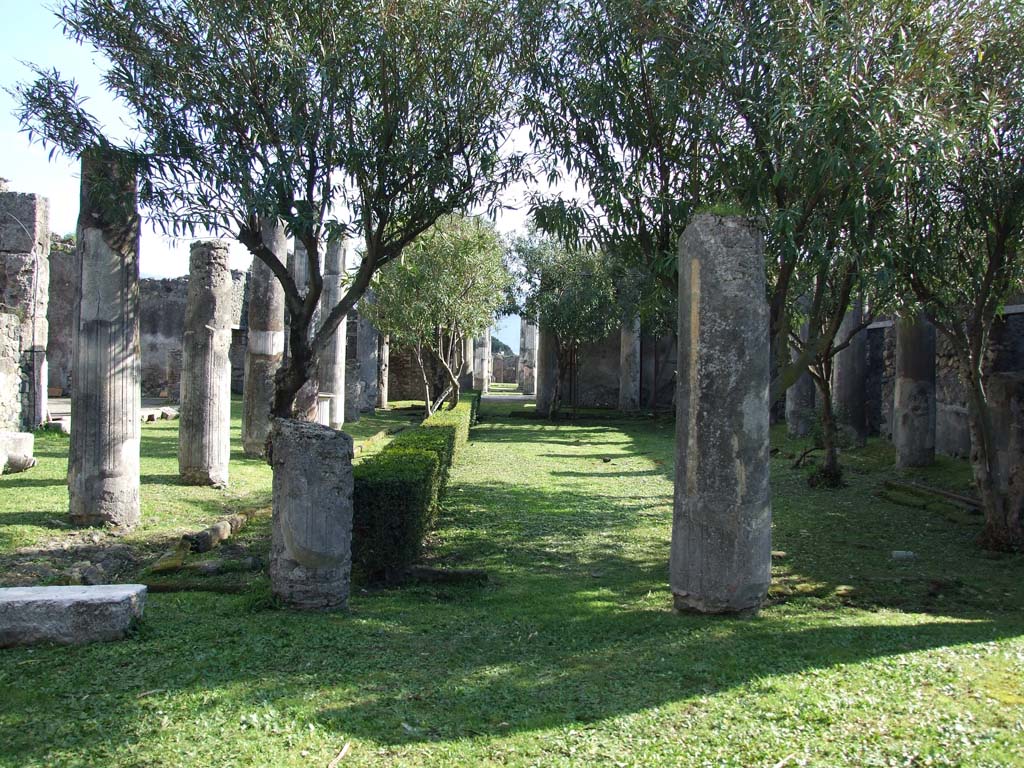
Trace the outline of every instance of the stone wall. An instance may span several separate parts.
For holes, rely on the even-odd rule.
[[[168,397],[176,401],[179,394],[182,342],[188,281],[188,276],[166,279],[142,279],[139,284],[140,300],[140,343],[142,366],[142,395],[148,397]],[[74,305],[73,252],[66,252],[62,246],[59,253],[55,250],[50,260],[56,276],[51,285],[48,315],[53,342],[46,348],[52,363],[49,378],[50,387],[65,395],[69,394],[71,353],[70,346],[72,320],[70,310]],[[240,394],[244,372],[245,327],[247,323],[247,272],[232,271],[233,290],[232,299],[232,325],[243,331],[233,335],[232,360],[232,391]]]
[[[967,417],[967,400],[965,388],[958,374],[952,346],[943,334],[938,333],[936,347],[936,449],[939,453],[959,457],[968,457],[970,452],[970,438]],[[870,432],[890,439],[895,376],[895,333],[890,321],[883,321],[868,329],[868,416]],[[991,335],[989,361],[986,373],[1024,371],[1024,312],[1015,311],[995,321]]]
[[[21,411],[21,395],[23,387],[23,377],[20,361],[20,318],[14,313],[0,312],[0,431],[20,431]]]
[[[19,401],[19,430],[33,430],[46,419],[46,352],[48,332],[47,316],[50,242],[48,200],[38,195],[10,192],[0,187],[0,311],[15,316],[18,321],[17,335],[20,388],[16,393],[8,391],[2,397],[8,401],[16,397]],[[11,323],[8,319],[8,334]]]

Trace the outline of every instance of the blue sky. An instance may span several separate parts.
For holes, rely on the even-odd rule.
[[[0,52],[0,125],[0,177],[8,179],[10,190],[39,193],[50,199],[51,230],[60,233],[74,232],[78,211],[78,163],[58,154],[50,161],[48,150],[30,143],[26,135],[19,131],[17,121],[13,115],[14,101],[5,90],[30,77],[32,72],[21,62],[32,62],[48,69],[55,68],[66,76],[72,76],[80,84],[80,93],[88,98],[87,108],[100,119],[110,136],[125,135],[127,128],[121,111],[101,85],[102,59],[94,52],[66,39],[59,28],[59,22],[49,9],[53,3],[40,3],[35,0],[0,0],[0,12],[6,21],[5,43]],[[146,224],[143,229],[140,262],[142,274],[147,277],[172,277],[187,272],[189,239],[169,240]],[[525,187],[510,189],[503,201],[512,208],[499,214],[495,224],[502,233],[525,228]],[[500,338],[517,352],[519,347],[519,318],[511,317],[500,320],[495,331]],[[246,269],[251,259],[241,246],[232,250],[232,268]]]

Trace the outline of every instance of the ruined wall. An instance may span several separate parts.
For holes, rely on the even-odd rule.
[[[641,341],[641,409],[667,409],[673,406],[676,381],[677,357],[677,338],[673,335],[656,337],[644,334]]]
[[[32,430],[46,419],[46,351],[48,332],[47,313],[49,278],[49,201],[39,195],[11,192],[0,186],[0,312],[16,317],[19,375],[19,388],[17,392],[7,391],[0,397],[9,402],[16,398],[19,403],[18,430]],[[10,335],[13,321],[6,320],[6,333]],[[8,380],[7,386],[13,386],[13,380]]]
[[[140,342],[142,369],[142,394],[146,397],[168,397],[176,401],[179,395],[181,355],[188,276],[175,278],[140,280]],[[49,260],[57,277],[51,282],[48,316],[52,341],[46,351],[52,362],[49,378],[50,387],[66,396],[70,390],[72,308],[74,304],[73,252],[62,249],[54,252]],[[232,271],[232,323],[235,328],[242,328],[242,333],[233,335],[232,354],[232,392],[241,393],[244,372],[245,326],[247,322],[247,272]]]
[[[620,332],[617,327],[608,337],[598,343],[583,345],[579,350],[574,366],[570,368],[563,404],[568,405],[575,404],[580,407],[616,408],[618,404],[619,388]]]
[[[891,440],[892,428],[892,412],[895,383],[895,332],[891,321],[884,321],[869,327],[865,332],[867,336],[867,356],[866,409],[869,434],[882,436]]]
[[[24,379],[20,363],[20,318],[14,313],[0,312],[0,430],[20,431],[21,407],[21,395]]]

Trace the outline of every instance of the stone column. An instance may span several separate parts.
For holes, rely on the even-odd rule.
[[[273,500],[272,539],[269,570],[273,594],[290,606],[307,610],[337,610],[346,608],[350,585],[353,477],[352,471],[353,441],[347,434],[314,423],[275,419],[272,426]]]
[[[275,390],[274,378],[281,364],[285,345],[284,318],[284,289],[269,267],[258,259],[253,259],[250,281],[250,298],[248,306],[248,343],[245,360],[242,431],[243,448],[246,455],[252,457],[264,457],[266,449],[266,441],[270,430],[271,408]],[[282,263],[287,263],[287,242],[283,223],[267,221],[262,226],[263,241]]]
[[[82,155],[81,198],[76,241],[76,269],[78,280],[74,311],[71,417],[73,424],[69,454],[68,480],[71,521],[77,525],[108,524],[128,529],[139,521],[141,373],[139,339],[139,218],[136,205],[135,179],[122,169],[117,156],[93,149]]]
[[[538,345],[536,379],[536,409],[539,414],[547,414],[554,396],[556,381],[557,348],[553,334],[540,326],[538,336]]]
[[[346,364],[345,385],[345,396],[343,404],[345,421],[349,423],[355,423],[359,421],[361,416],[361,407],[364,401],[364,382],[360,374],[360,368],[358,360],[348,360]]]
[[[786,390],[785,407],[785,417],[788,435],[792,438],[803,438],[809,435],[816,418],[815,408],[816,394],[816,384],[810,374],[805,369],[799,376],[795,382]],[[809,326],[805,322],[800,328],[800,338],[805,341],[809,338]],[[792,353],[793,360],[799,355],[799,350],[793,348]]]
[[[676,610],[706,613],[750,613],[758,611],[770,583],[771,547],[771,513],[769,491],[769,401],[770,367],[763,238],[752,222],[744,218],[702,214],[694,217],[679,242],[679,325],[675,496],[670,565],[670,579]]]
[[[473,388],[483,393],[488,393],[491,375],[491,331],[488,327],[484,335],[475,340],[474,347]]]
[[[535,395],[537,388],[537,361],[539,328],[535,325],[522,317],[521,324],[519,367],[519,376],[518,385],[522,393],[528,395]]]
[[[897,452],[896,463],[897,467],[915,467],[928,466],[934,462],[936,441],[936,330],[923,316],[909,316],[896,319],[895,385],[893,407],[893,442]]]
[[[50,250],[49,217],[49,203],[46,198],[33,194],[23,194],[0,189],[0,310],[15,313],[20,318],[17,339],[20,373],[18,382],[8,384],[17,388],[7,396],[20,401],[18,429],[32,431],[46,420],[48,375],[46,361],[48,334],[49,254]]]
[[[640,319],[638,315],[624,319],[621,327],[620,334],[619,398],[617,403],[620,411],[636,411],[640,406],[641,358],[641,336]]]
[[[190,269],[182,349],[181,395],[178,457],[180,477],[187,484],[226,487],[228,482],[230,453],[231,368],[229,356],[232,313],[232,283],[229,265],[229,244],[221,240],[203,240],[192,243],[190,251]]]
[[[376,405],[383,409],[389,409],[389,385],[390,363],[390,336],[386,334],[380,334],[379,355],[378,394]]]
[[[462,367],[460,368],[459,381],[460,390],[464,391],[473,389],[473,383],[474,339],[467,336],[462,343]]]
[[[342,429],[345,421],[345,396],[347,321],[345,316],[321,354],[318,367],[320,393],[330,395],[329,426],[334,429]],[[320,306],[321,324],[343,297],[346,271],[346,245],[339,241],[333,241],[328,244],[324,272],[324,282]]]
[[[380,334],[367,317],[360,315],[358,319],[357,334],[356,354],[358,365],[358,376],[362,383],[362,398],[358,406],[359,410],[365,412],[372,412],[378,401]],[[371,291],[367,291],[365,300],[373,302],[374,297]]]
[[[867,363],[866,334],[863,329],[854,336],[847,347],[835,355],[833,365],[833,401],[837,423],[848,430],[855,444],[865,445],[867,437],[866,385]],[[842,344],[862,322],[863,312],[862,303],[858,298],[844,318],[836,337],[836,344]]]

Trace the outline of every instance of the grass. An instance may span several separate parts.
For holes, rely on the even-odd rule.
[[[487,587],[421,587],[353,592],[349,615],[308,615],[262,609],[259,588],[240,596],[188,593],[149,596],[145,619],[130,641],[77,648],[40,648],[0,651],[0,766],[326,766],[347,743],[351,745],[340,766],[567,765],[762,766],[1024,766],[1024,559],[987,556],[974,547],[977,517],[897,506],[874,495],[885,479],[894,478],[891,449],[879,442],[845,455],[847,487],[835,492],[809,489],[789,457],[802,447],[773,432],[774,581],[768,605],[759,618],[745,621],[673,615],[666,583],[671,521],[673,426],[669,419],[582,420],[554,425],[507,417],[509,406],[488,403],[462,463],[456,467],[441,524],[429,545],[431,564],[488,569]],[[959,489],[967,477],[960,462],[947,463],[910,477]],[[0,532],[14,511],[5,477],[0,484]],[[147,490],[185,507],[184,487],[171,485]],[[26,486],[18,496],[24,504],[52,489]],[[889,559],[896,549],[916,552],[912,562]],[[255,481],[249,495],[267,492]]]

